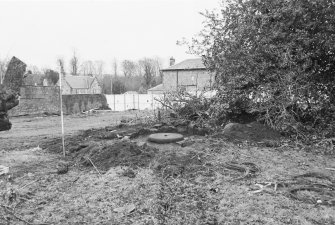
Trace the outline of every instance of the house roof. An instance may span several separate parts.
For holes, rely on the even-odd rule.
[[[128,91],[123,94],[138,94],[138,92],[134,91]]]
[[[160,84],[147,90],[148,91],[163,91],[164,90],[163,85],[164,84]]]
[[[74,75],[65,75],[67,76],[63,77],[67,83],[68,83],[71,88],[76,89],[87,89],[91,88],[91,86],[95,78],[95,77],[90,76]]]
[[[162,71],[167,71],[184,70],[201,70],[206,69],[205,64],[204,66],[203,62],[201,58],[198,58],[194,59],[188,59],[181,62],[177,64],[171,66],[165,69],[162,69]]]

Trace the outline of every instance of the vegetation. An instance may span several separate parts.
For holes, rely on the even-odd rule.
[[[7,68],[9,61],[10,60],[6,58],[2,59],[0,57],[0,84],[2,84]]]
[[[145,57],[137,61],[125,60],[120,63],[122,74],[122,76],[118,69],[119,64],[115,58],[112,64],[112,69],[111,73],[107,73],[106,69],[105,62],[101,60],[86,60],[82,62],[80,61],[78,56],[74,50],[73,56],[69,61],[69,66],[67,70],[65,61],[61,58],[57,59],[57,65],[63,73],[73,75],[96,76],[102,88],[103,94],[122,94],[128,91],[134,91],[145,94],[148,89],[162,83],[161,64],[161,58],[149,58]],[[59,78],[58,72],[47,68],[39,69],[37,66],[31,65],[27,68],[33,75],[40,75],[35,80],[37,85],[43,85],[44,78],[48,81],[48,85],[56,85]],[[7,69],[8,59],[0,59],[0,85]]]
[[[53,70],[49,69],[48,69],[44,71],[45,79],[50,80],[53,84],[57,84],[57,83],[59,79],[59,73]]]
[[[231,119],[234,115],[236,119],[240,115],[252,115],[271,126],[288,134],[294,134],[298,137],[307,140],[304,135],[309,134],[318,134],[324,137],[332,136],[334,132],[335,118],[335,23],[335,2],[328,0],[276,0],[270,1],[248,0],[232,0],[221,7],[220,12],[205,12],[205,28],[189,47],[192,51],[202,55],[206,66],[215,74],[218,93],[218,98],[215,105],[218,119]]]

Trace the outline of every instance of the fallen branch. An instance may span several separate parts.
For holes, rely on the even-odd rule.
[[[248,168],[246,168],[245,174],[242,176],[232,179],[231,181],[234,181],[243,179],[249,176],[250,174],[250,169]]]
[[[335,204],[335,193],[324,189],[312,186],[299,186],[301,187],[297,187],[289,189],[288,192],[289,196],[294,199],[302,201],[308,203],[314,204],[318,204],[334,206]],[[316,202],[315,199],[304,197],[298,196],[298,192],[300,191],[306,191],[315,192],[322,195],[322,199],[318,199]]]
[[[18,216],[12,211],[11,212],[11,208],[5,205],[0,204],[0,206],[4,208],[6,212],[13,216],[14,217],[22,222],[23,222],[29,225],[35,225],[31,223]]]
[[[20,190],[38,181],[38,180],[39,179],[35,180],[19,188],[18,190]]]
[[[259,184],[254,184],[259,187],[259,189],[255,191],[252,191],[253,194],[260,193],[264,191],[266,191],[265,188],[270,186],[273,184],[270,182],[265,185]]]
[[[77,178],[72,181],[72,183],[74,183],[79,180],[80,177],[78,176]]]
[[[334,149],[334,145],[333,142],[335,142],[335,138],[326,138],[328,139],[323,139],[316,144],[317,145],[323,144],[324,142],[328,143],[327,142],[329,143],[331,147],[330,147],[332,151]]]
[[[87,158],[95,169],[99,174],[101,177],[102,175],[98,169],[97,168],[89,157],[87,157]]]
[[[248,162],[240,163],[232,162],[229,162],[225,163],[224,167],[231,170],[235,170],[239,172],[243,172],[245,174],[241,176],[233,179],[230,181],[234,181],[243,179],[251,176],[256,174],[256,173],[260,171],[260,169],[253,163]]]
[[[240,163],[232,162],[228,162],[224,164],[224,167],[231,170],[235,170],[237,171],[246,173],[247,172],[256,173],[260,171],[260,169],[253,163],[248,162]]]
[[[12,209],[10,207],[6,205],[0,204],[0,206],[7,209]]]
[[[333,184],[331,185],[335,185],[335,181],[329,176],[325,174],[318,172],[308,172],[306,173],[294,176],[293,175],[293,179],[301,178],[305,178],[309,177],[316,178],[320,179],[327,180]]]
[[[11,215],[18,220],[25,223],[25,224],[32,225],[49,225],[49,223],[33,223],[29,222],[26,220],[15,214],[15,213],[11,207],[4,205],[0,204],[0,206],[4,208],[5,212],[6,212]]]
[[[160,103],[164,106],[170,108],[172,111],[173,109],[173,108],[162,101],[156,98],[153,99],[157,101]]]
[[[264,182],[254,184],[259,188],[257,190],[253,189],[252,194],[264,192],[271,194],[275,194],[271,191],[273,186],[273,191],[276,193],[278,189],[278,188],[282,187],[283,188],[287,188],[290,184],[288,183],[275,181],[273,182]]]

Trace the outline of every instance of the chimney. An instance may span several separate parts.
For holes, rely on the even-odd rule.
[[[175,64],[175,60],[172,56],[170,59],[170,66],[173,66]]]

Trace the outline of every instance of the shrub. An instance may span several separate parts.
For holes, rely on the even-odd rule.
[[[220,13],[212,12],[205,13],[206,19],[205,23],[206,27],[198,38],[193,41],[191,48],[198,54],[202,54],[205,64],[215,75],[218,92],[217,104],[230,116],[242,114],[257,116],[258,120],[263,121],[272,127],[290,134],[317,133],[322,136],[333,135],[335,104],[335,5],[334,1],[324,0],[276,0],[270,1],[248,0],[232,0],[222,7]]]

